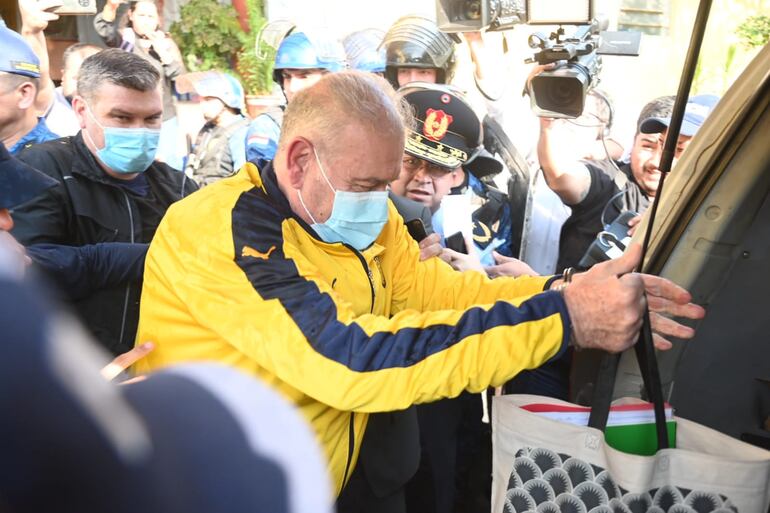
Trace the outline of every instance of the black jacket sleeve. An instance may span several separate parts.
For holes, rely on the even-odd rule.
[[[66,206],[68,203],[64,186],[60,184],[49,189],[40,196],[29,202],[13,210],[12,214],[14,223],[11,233],[23,246],[44,243],[63,244],[69,240],[67,224],[68,215]]]
[[[120,47],[122,43],[122,37],[118,29],[119,13],[113,22],[109,22],[104,19],[101,12],[94,17],[94,29],[108,47]]]
[[[98,290],[118,286],[124,283],[140,281],[143,276],[145,259],[149,244],[112,242],[87,245],[78,247],[52,244],[38,244],[27,247],[27,253],[36,265],[72,300],[88,297]]]
[[[19,153],[18,159],[58,181],[59,184],[46,190],[43,194],[13,210],[14,227],[10,233],[24,246],[42,243],[63,244],[70,242],[70,229],[72,218],[69,206],[70,202],[67,191],[64,185],[60,167],[67,164],[60,161],[61,154],[40,150],[37,145],[33,145]]]

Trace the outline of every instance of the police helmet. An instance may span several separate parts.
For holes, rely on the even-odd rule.
[[[214,97],[219,99],[227,106],[238,111],[242,111],[244,107],[244,91],[239,81],[229,74],[213,70],[208,71],[187,73],[177,78],[175,83],[178,92],[183,93],[194,92],[200,96],[205,97]]]
[[[305,32],[293,32],[282,41],[276,53],[273,77],[275,82],[283,86],[282,69],[321,69],[330,72],[342,71],[347,66],[344,49],[339,41],[324,37],[309,37]]]
[[[386,34],[382,44],[386,50],[386,68],[385,77],[398,89],[397,68],[432,68],[437,70],[437,83],[449,83],[453,75],[456,62],[454,51],[454,43],[450,36],[440,31],[434,21],[424,17],[412,15],[403,17],[396,21]]]
[[[408,132],[405,147],[405,153],[448,169],[454,169],[463,165],[474,159],[483,147],[483,134],[481,121],[458,89],[451,86],[416,82],[407,85],[398,90],[399,95],[411,106],[414,122]]]
[[[385,50],[381,45],[385,33],[377,29],[364,29],[352,33],[344,38],[343,43],[350,67],[357,70],[376,73],[384,73],[386,66],[386,59]]]

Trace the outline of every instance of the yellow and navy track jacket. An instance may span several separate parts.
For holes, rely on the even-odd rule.
[[[269,166],[261,173],[249,162],[235,175],[209,186],[170,207],[151,244],[146,263],[137,342],[153,341],[157,348],[135,367],[141,373],[183,361],[211,360],[234,366],[267,382],[296,404],[313,426],[328,458],[338,494],[355,464],[369,412],[391,411],[460,394],[462,390],[477,391],[503,383],[522,370],[534,368],[567,349],[569,318],[561,293],[542,292],[549,279],[541,277],[500,278],[492,280],[477,272],[458,273],[437,257],[420,263],[418,246],[410,237],[399,214],[391,203],[388,222],[373,245],[362,252],[340,243],[328,244],[317,238],[310,227],[293,214]]]

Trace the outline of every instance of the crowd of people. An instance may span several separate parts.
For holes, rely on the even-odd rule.
[[[645,311],[649,307],[658,350],[694,332],[672,318],[700,319],[704,313],[685,290],[662,278],[636,273],[641,250],[626,237],[612,239],[610,252],[585,266],[587,251],[621,217],[630,236],[657,194],[661,153],[672,114],[673,97],[654,98],[641,111],[631,146],[611,138],[612,103],[606,92],[592,91],[578,120],[541,119],[534,166],[525,159],[503,159],[485,135],[507,126],[492,93],[496,88],[481,34],[463,34],[474,68],[474,81],[488,102],[480,109],[452,82],[460,46],[429,19],[413,15],[398,19],[388,31],[357,30],[339,39],[294,27],[283,38],[275,54],[274,79],[286,102],[251,119],[246,113],[243,87],[229,69],[187,73],[172,37],[159,30],[158,12],[153,0],[135,0],[124,14],[121,0],[109,0],[93,22],[106,47],[76,43],[64,53],[61,85],[54,88],[43,32],[55,15],[31,0],[20,0],[21,34],[0,25],[0,287],[4,288],[3,390],[0,409],[16,412],[3,440],[19,463],[18,475],[0,470],[0,505],[14,511],[67,510],[234,511],[457,512],[489,510],[491,449],[488,415],[491,393],[529,393],[573,401],[577,392],[569,383],[574,351],[585,348],[619,353],[635,344]],[[537,215],[522,229],[528,203],[520,198],[556,203],[563,210],[558,246],[520,260],[523,243],[543,236]],[[187,156],[175,151],[180,129],[174,107],[176,94],[195,95],[205,122]],[[689,99],[677,146],[676,162],[719,99],[711,94]],[[18,409],[8,391],[29,391],[24,409]],[[32,456],[42,448],[58,456],[46,466]],[[99,487],[98,472],[112,473],[118,482]],[[132,378],[117,386],[98,376],[109,377]],[[62,424],[71,438],[51,436]]]

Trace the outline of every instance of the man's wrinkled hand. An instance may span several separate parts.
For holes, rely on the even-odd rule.
[[[700,320],[706,313],[702,307],[691,303],[691,294],[669,280],[660,277],[632,272],[639,263],[642,248],[637,244],[631,244],[626,252],[620,258],[596,265],[587,272],[576,275],[564,291],[565,297],[572,321],[576,344],[580,347],[597,348],[612,352],[620,352],[632,346],[638,338],[645,306],[649,307],[654,346],[660,350],[671,349],[671,342],[665,337],[690,338],[694,335],[694,330],[671,319],[667,315]]]
[[[100,371],[103,378],[109,381],[111,381],[132,365],[149,354],[154,348],[154,344],[150,342],[146,342],[117,357]]]
[[[564,297],[571,319],[575,344],[579,347],[601,349],[612,353],[624,351],[636,342],[641,325],[646,302],[644,294],[644,283],[639,275],[631,274],[640,261],[641,249],[638,245],[631,245],[625,254],[616,259],[596,265],[588,271],[576,277],[564,290]]]
[[[691,294],[683,288],[666,279],[656,276],[645,274],[639,274],[644,284],[649,310],[654,343],[657,348],[663,350],[671,349],[672,344],[666,337],[673,337],[683,339],[693,338],[695,332],[692,328],[672,320],[669,316],[685,318],[695,320],[702,319],[705,315],[705,309],[699,305],[693,304]]]
[[[419,242],[420,254],[420,261],[424,261],[435,256],[441,256],[443,249],[440,243],[440,236],[434,233],[429,235]]]

